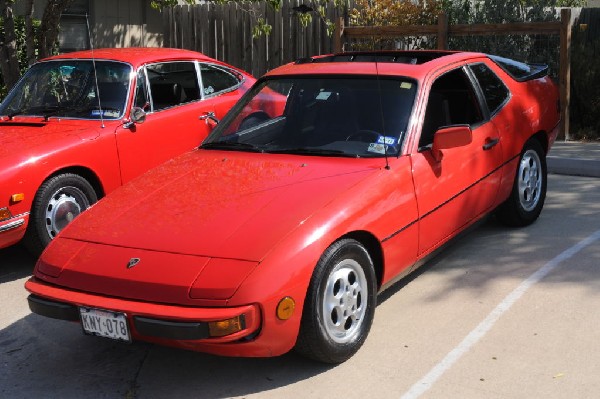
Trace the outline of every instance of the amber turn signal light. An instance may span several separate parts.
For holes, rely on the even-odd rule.
[[[277,317],[281,320],[286,320],[290,318],[293,314],[295,309],[295,301],[289,296],[282,299],[277,306]]]
[[[10,201],[11,201],[11,204],[14,204],[23,201],[25,197],[23,193],[12,194]]]
[[[1,208],[0,211],[0,221],[3,221],[11,218],[12,216],[12,215],[8,208]]]
[[[230,319],[208,322],[209,332],[210,337],[220,337],[232,334],[242,330],[245,328],[244,316],[240,315]]]

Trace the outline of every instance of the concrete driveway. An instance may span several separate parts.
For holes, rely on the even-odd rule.
[[[23,283],[33,268],[34,260],[18,248],[0,250],[0,398],[58,397],[63,398],[222,398],[226,397],[295,398],[321,398],[325,397],[370,398],[596,398],[600,389],[600,311],[600,178],[550,175],[548,198],[541,218],[532,226],[522,229],[504,228],[491,219],[469,233],[412,276],[380,295],[374,324],[365,346],[346,363],[336,366],[316,364],[292,354],[270,359],[246,359],[224,358],[139,343],[125,345],[83,335],[78,324],[48,319],[29,313]]]

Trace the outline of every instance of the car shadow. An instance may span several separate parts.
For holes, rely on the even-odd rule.
[[[35,266],[36,258],[25,250],[21,245],[15,245],[0,250],[0,284],[20,279],[28,276],[32,274],[34,266]]]
[[[3,371],[0,375],[1,397],[46,397],[50,391],[53,397],[84,397],[89,398],[112,397],[199,397],[221,398],[259,393],[296,383],[327,371],[335,366],[322,364],[302,358],[293,352],[276,358],[228,358],[137,342],[129,344],[84,335],[78,324],[45,318],[34,314],[29,315],[0,331],[0,350],[3,360]]]

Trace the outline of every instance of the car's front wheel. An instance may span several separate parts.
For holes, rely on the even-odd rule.
[[[547,170],[545,153],[539,141],[531,138],[525,145],[521,154],[511,194],[509,198],[499,207],[497,214],[500,221],[505,224],[512,226],[525,226],[534,222],[539,216],[542,210],[545,200],[547,185]]]
[[[327,363],[340,363],[351,357],[363,344],[369,332],[373,320],[376,303],[376,280],[372,260],[364,246],[352,239],[343,239],[331,245],[324,253],[317,264],[312,276],[304,306],[300,330],[295,350],[304,356]]]
[[[65,173],[53,177],[45,181],[40,187],[34,199],[32,206],[29,224],[24,239],[24,243],[28,250],[37,256],[61,230],[77,216],[97,201],[97,194],[89,182],[81,176],[70,173]]]

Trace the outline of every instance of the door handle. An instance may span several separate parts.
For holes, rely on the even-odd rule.
[[[209,119],[210,120],[217,124],[219,123],[219,119],[217,118],[216,117],[214,112],[207,112],[199,116],[199,119],[202,120],[206,121],[207,126],[208,124]]]
[[[491,139],[488,138],[486,142],[482,147],[484,151],[489,150],[499,143],[500,139],[499,138]]]

